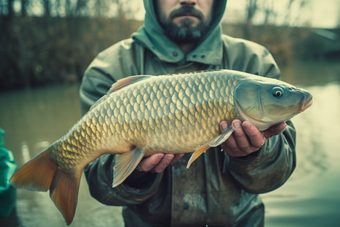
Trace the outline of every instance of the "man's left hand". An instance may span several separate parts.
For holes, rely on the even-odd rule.
[[[287,123],[283,122],[279,123],[263,131],[259,131],[254,124],[249,121],[242,122],[237,119],[232,122],[232,126],[234,130],[233,134],[223,143],[220,145],[223,149],[229,156],[234,157],[242,157],[250,154],[259,150],[264,143],[272,136],[279,134],[284,131]],[[229,127],[228,123],[225,121],[220,122],[220,130],[221,132],[225,129]]]

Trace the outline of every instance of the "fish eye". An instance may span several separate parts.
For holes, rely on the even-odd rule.
[[[274,87],[272,91],[273,96],[279,98],[277,97],[281,97],[284,93],[282,88],[278,87]]]

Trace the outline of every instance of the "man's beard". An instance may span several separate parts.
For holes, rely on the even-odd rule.
[[[211,19],[209,18],[205,20],[204,16],[200,11],[195,9],[196,8],[189,6],[185,5],[180,8],[171,12],[168,18],[160,18],[160,23],[164,30],[166,36],[173,41],[178,44],[193,43],[197,42],[208,32],[209,26]],[[176,17],[179,16],[189,14],[198,18],[200,22],[197,26],[193,27],[192,25],[192,20],[189,18],[182,19],[180,27],[171,21]]]

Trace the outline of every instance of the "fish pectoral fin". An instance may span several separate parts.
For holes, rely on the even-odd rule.
[[[231,126],[226,129],[218,136],[213,139],[207,143],[197,148],[190,158],[187,165],[187,168],[189,168],[194,161],[204,152],[211,147],[215,147],[218,146],[228,139],[233,132],[234,131],[232,127]]]
[[[117,186],[123,182],[135,169],[142,159],[144,157],[145,151],[144,149],[139,149],[135,148],[134,150],[116,156],[115,160],[115,164],[113,170],[113,181],[112,186],[113,188]]]
[[[50,189],[50,197],[63,215],[67,225],[70,225],[74,217],[76,209],[78,197],[79,187],[82,171],[81,169],[77,174],[73,174],[66,172],[59,167],[54,176]]]
[[[233,132],[234,131],[232,127],[231,126],[227,128],[221,133],[221,134],[213,139],[207,143],[210,147],[216,147],[220,145],[230,137],[230,136]]]

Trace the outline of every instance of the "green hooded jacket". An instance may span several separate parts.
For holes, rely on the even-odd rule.
[[[242,158],[232,158],[222,152],[220,147],[210,149],[196,160],[190,168],[186,170],[186,164],[191,154],[186,155],[159,174],[134,171],[128,179],[116,188],[112,188],[114,155],[103,155],[86,167],[85,172],[91,195],[99,201],[107,205],[124,206],[123,215],[126,227],[163,226],[264,226],[264,206],[258,194],[268,192],[277,188],[284,184],[295,168],[295,142],[296,134],[293,124],[288,120],[286,130],[279,135],[271,137],[257,152]],[[229,69],[242,71],[265,77],[280,78],[280,72],[270,53],[262,46],[245,40],[233,38],[222,34],[220,23],[226,6],[226,1],[219,0],[214,2],[212,23],[209,31],[190,53],[184,55],[177,45],[168,39],[163,33],[163,29],[158,23],[152,0],[144,0],[144,6],[146,11],[144,25],[132,37],[115,44],[102,52],[96,57],[85,72],[80,90],[82,114],[86,113],[92,104],[108,91],[112,84],[122,78],[133,75],[159,75],[209,69]]]

